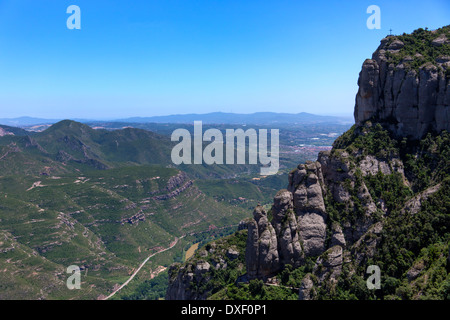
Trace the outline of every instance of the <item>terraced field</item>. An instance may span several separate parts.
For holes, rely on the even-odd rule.
[[[151,253],[169,245],[175,238],[192,232],[235,223],[247,215],[244,209],[216,201],[199,190],[186,175],[178,170],[153,166],[138,166],[89,172],[78,175],[71,174],[56,176],[29,177],[16,180],[11,177],[0,178],[3,188],[0,214],[2,238],[1,248],[3,269],[0,273],[3,295],[10,296],[9,292],[17,289],[14,284],[9,288],[6,281],[2,281],[5,276],[10,277],[15,265],[21,264],[24,273],[33,279],[32,265],[50,268],[59,288],[56,292],[52,286],[40,293],[43,298],[74,296],[78,292],[65,290],[62,282],[65,277],[64,268],[70,265],[79,265],[86,273],[85,286],[94,286],[88,296],[83,290],[83,296],[91,298],[111,290],[116,282],[127,276],[135,265]],[[7,193],[4,189],[15,190]],[[29,287],[34,289],[32,282]]]
[[[244,208],[219,201],[204,193],[187,174],[175,168],[168,168],[163,166],[167,161],[169,146],[167,138],[139,129],[120,130],[109,132],[105,130],[97,131],[85,125],[70,121],[61,121],[40,134],[27,136],[21,131],[0,137],[0,283],[0,299],[95,299],[109,294],[116,287],[125,281],[139,264],[152,253],[167,247],[177,238],[193,233],[234,224],[249,214]],[[149,265],[143,274],[150,273],[182,257],[184,248],[193,238],[188,238]],[[66,286],[67,275],[66,268],[71,265],[79,265],[82,275],[82,290],[68,290]]]
[[[181,261],[191,253],[187,250],[194,244],[230,234],[242,218],[251,217],[252,208],[258,204],[270,203],[276,190],[285,187],[287,173],[257,179],[252,171],[259,172],[259,167],[251,168],[247,165],[233,166],[174,166],[170,160],[171,142],[169,137],[141,129],[97,130],[77,122],[66,120],[55,124],[42,132],[32,133],[16,128],[1,126],[3,135],[0,139],[0,299],[91,299],[104,298],[129,279],[138,266],[150,255],[168,247],[178,238],[177,244],[173,248],[155,256],[147,262],[133,280],[116,295],[113,299],[149,297],[140,293],[142,286],[159,273],[175,261]],[[66,286],[67,275],[66,268],[71,265],[80,266],[82,277],[82,290],[68,290]]]

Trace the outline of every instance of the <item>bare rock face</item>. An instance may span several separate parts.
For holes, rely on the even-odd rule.
[[[442,184],[438,184],[436,185],[431,187],[425,190],[419,194],[415,196],[406,202],[404,207],[402,210],[403,213],[408,212],[412,214],[416,214],[421,209],[422,203],[422,202],[426,201],[429,197],[440,189],[441,185]]]
[[[341,246],[337,245],[330,248],[321,256],[317,259],[316,264],[313,271],[317,276],[320,284],[327,279],[327,281],[332,283],[336,283],[338,278],[341,274],[343,262],[343,250]]]
[[[318,158],[323,174],[324,184],[332,197],[332,201],[345,205],[346,211],[353,211],[355,205],[351,193],[353,188],[353,193],[360,202],[366,214],[358,216],[352,223],[348,222],[344,222],[339,228],[335,226],[336,231],[332,229],[334,241],[337,241],[339,230],[343,235],[344,239],[334,244],[351,244],[358,240],[368,229],[373,223],[373,215],[377,212],[377,207],[368,190],[364,182],[360,180],[360,185],[356,187],[356,178],[355,173],[357,169],[364,175],[375,174],[379,171],[388,174],[393,172],[390,163],[396,163],[398,167],[397,171],[401,171],[403,167],[401,163],[398,164],[391,159],[387,160],[377,159],[371,156],[367,156],[357,164],[353,161],[348,153],[344,151],[340,152],[335,151],[333,155],[329,152],[321,152]],[[345,184],[346,181],[350,183],[347,187]]]
[[[297,169],[290,175],[288,188],[293,194],[293,198],[299,233],[303,246],[304,252],[306,256],[313,256],[321,254],[325,249],[326,227],[326,220],[327,216],[324,201],[324,195],[322,187],[323,183],[323,179],[320,162],[310,162],[308,163],[299,165]]]
[[[438,47],[441,47],[442,45],[450,43],[450,42],[444,34],[442,34],[431,42],[431,45]]]
[[[301,285],[299,289],[299,300],[310,300],[314,299],[315,294],[314,293],[314,283],[310,273],[303,278]]]
[[[316,292],[318,288],[325,287],[329,290],[334,290],[333,288],[335,287],[342,272],[342,268],[345,261],[343,248],[339,245],[335,245],[326,250],[322,255],[317,258],[316,263],[313,269],[312,273],[307,274],[303,279],[299,289],[299,300],[314,300],[316,297]]]
[[[192,290],[191,286],[194,282],[197,286],[209,281],[208,271],[210,270],[210,264],[205,261],[199,261],[196,265],[192,264],[188,264],[184,266],[180,266],[177,264],[172,265],[169,270],[170,284],[166,293],[166,300],[205,300],[209,292],[205,291]]]
[[[8,131],[3,128],[0,127],[0,137],[2,137],[8,135],[14,135],[14,133]]]
[[[307,258],[317,258],[316,268],[312,275],[318,280],[316,286],[322,286],[323,279],[327,278],[325,286],[333,286],[340,273],[344,258],[352,256],[351,260],[357,263],[365,262],[373,256],[380,239],[380,234],[383,226],[379,219],[379,214],[388,214],[387,210],[381,203],[375,203],[362,177],[376,174],[380,172],[385,175],[400,174],[405,181],[403,162],[395,156],[380,159],[373,155],[361,156],[358,162],[343,149],[319,153],[318,161],[301,164],[289,174],[289,183],[286,189],[279,191],[275,197],[272,209],[272,222],[268,221],[266,213],[260,206],[255,209],[253,221],[247,222],[249,232],[247,246],[246,261],[249,278],[265,278],[280,271],[288,264],[294,267],[303,266]],[[325,200],[339,203],[341,212],[346,212],[353,216],[350,220],[329,221]],[[305,281],[304,298],[308,296],[309,281]],[[359,210],[354,209],[358,206]]]
[[[425,266],[423,262],[424,261],[419,261],[419,262],[414,264],[407,272],[406,276],[409,282],[410,282],[416,279],[423,270],[424,268],[425,270]]]
[[[255,208],[253,221],[247,222],[248,230],[248,236],[246,252],[246,259],[247,271],[249,278],[266,278],[282,269],[287,264],[297,267],[303,264],[306,257],[319,255],[325,251],[326,231],[326,222],[327,216],[324,201],[322,185],[323,181],[320,162],[309,162],[301,165],[290,174],[288,188],[278,192],[274,199],[274,203],[272,207],[273,220],[269,223],[266,213],[262,207]]]
[[[369,230],[362,236],[358,240],[352,247],[351,250],[353,254],[355,263],[357,264],[361,264],[366,262],[374,256],[377,246],[381,240],[381,234],[383,226],[382,222],[377,222],[369,228]]]
[[[396,65],[389,59],[387,55],[395,55],[403,48],[404,44],[393,36],[382,40],[380,45],[373,55],[371,59],[367,59],[363,64],[358,81],[359,89],[356,98],[356,104],[354,113],[356,125],[361,125],[369,119],[380,123],[398,137],[408,137],[412,139],[420,139],[430,130],[437,132],[444,130],[450,131],[450,83],[446,77],[445,71],[448,67],[444,56],[431,63],[425,63],[417,70],[408,67],[405,63],[419,56],[405,58]],[[435,46],[441,46],[448,41],[443,34],[431,43]]]
[[[245,267],[242,242],[240,240],[238,244],[229,242],[235,240],[225,237],[209,243],[204,247],[200,249],[184,263],[175,263],[170,266],[168,274],[169,275],[168,288],[165,295],[166,300],[205,300],[214,292],[220,289],[221,283],[215,278],[218,274],[223,275],[229,268],[233,268],[240,273]],[[246,231],[238,231],[240,239],[245,241]]]
[[[346,241],[341,227],[338,223],[333,223],[332,226],[332,231],[331,246],[335,246],[337,245],[343,247],[347,246],[346,245]]]
[[[280,270],[280,265],[278,249],[278,244],[275,230],[268,220],[267,215],[263,207],[257,206],[254,211],[254,221],[248,224],[248,234],[246,250],[246,261],[247,271],[249,279],[258,278],[266,278]]]
[[[287,190],[280,190],[274,198],[274,204],[272,208],[273,220],[273,226],[277,234],[279,255],[281,264],[284,265],[289,264],[295,267],[300,266],[303,261],[303,255],[298,235],[298,231],[297,218],[294,212],[292,193]]]

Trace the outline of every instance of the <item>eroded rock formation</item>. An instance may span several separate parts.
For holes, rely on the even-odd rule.
[[[359,90],[357,94],[354,114],[356,124],[361,125],[367,120],[372,120],[381,123],[398,137],[408,137],[414,139],[420,139],[429,131],[439,132],[443,130],[450,131],[450,83],[445,70],[449,67],[450,59],[448,55],[440,55],[432,61],[428,61],[416,68],[410,68],[408,63],[416,59],[421,61],[422,56],[419,52],[414,56],[405,56],[397,64],[391,59],[406,45],[395,37],[388,37],[381,40],[381,44],[374,53],[371,59],[367,59],[363,64],[358,80]],[[443,34],[431,43],[436,47],[449,42]]]

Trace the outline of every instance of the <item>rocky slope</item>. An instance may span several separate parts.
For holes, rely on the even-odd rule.
[[[446,131],[450,129],[450,71],[450,26],[435,31],[417,30],[411,35],[384,38],[371,59],[365,61],[360,74],[355,110],[355,126],[336,140],[332,150],[320,153],[317,161],[301,164],[290,173],[288,187],[276,194],[272,208],[268,212],[259,206],[255,208],[252,219],[240,225],[248,229],[245,254],[246,274],[238,279],[236,289],[244,295],[244,290],[239,281],[261,281],[287,287],[285,270],[296,270],[297,278],[289,280],[297,285],[299,299],[322,299],[417,298],[422,297],[441,298],[450,293],[449,265],[447,261],[450,238],[449,177],[450,137]],[[379,265],[382,272],[383,289],[371,292],[366,286],[366,270],[369,265]],[[169,284],[169,292],[190,290],[186,287],[180,288],[180,284],[189,283],[190,279],[179,280],[180,275]],[[167,298],[183,299],[186,295],[174,294]],[[197,283],[202,278],[194,273]]]
[[[234,236],[223,238],[208,244],[204,247],[200,249],[184,264],[177,263],[172,265],[169,270],[169,279],[170,285],[165,296],[167,300],[202,300],[206,299],[211,295],[222,289],[224,285],[235,283],[237,274],[245,271],[244,256],[246,234],[246,230],[240,230]]]

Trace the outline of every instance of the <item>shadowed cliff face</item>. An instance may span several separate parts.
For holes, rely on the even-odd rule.
[[[356,125],[362,125],[367,119],[380,123],[397,137],[406,137],[414,139],[422,139],[427,132],[433,131],[438,133],[443,130],[450,131],[450,83],[449,79],[450,53],[450,42],[449,27],[434,31],[426,31],[416,32],[412,35],[396,36],[390,36],[381,40],[381,44],[373,54],[372,59],[368,59],[363,63],[358,82],[359,90],[356,97],[356,104],[354,113]],[[423,46],[428,50],[424,54]]]

